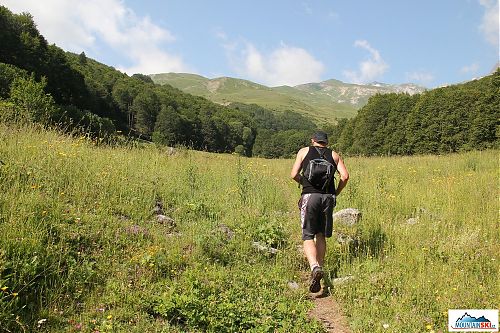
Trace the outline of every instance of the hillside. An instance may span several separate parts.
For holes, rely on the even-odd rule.
[[[500,147],[499,129],[500,125],[500,69],[492,74],[479,79],[460,84],[434,89],[417,95],[399,94],[379,94],[371,97],[368,103],[360,109],[356,117],[340,121],[330,132],[332,136],[338,138],[334,145],[337,149],[348,154],[378,155],[440,154],[475,149],[496,148]]]
[[[171,86],[154,84],[150,77],[140,74],[129,76],[112,67],[87,57],[84,52],[77,54],[66,52],[55,45],[50,45],[37,29],[32,17],[29,13],[14,14],[4,6],[0,6],[0,46],[0,119],[22,118],[28,121],[65,128],[68,132],[81,131],[105,141],[114,140],[117,135],[124,141],[133,137],[155,142],[160,145],[183,145],[194,149],[215,152],[234,152],[248,156],[258,154],[268,157],[290,156],[306,143],[317,125],[298,113],[284,112],[277,114],[256,105],[225,106],[213,102],[205,98],[187,93]],[[275,141],[286,142],[286,146],[282,144],[279,152],[270,153],[261,143],[268,144],[277,132],[281,132]],[[227,93],[235,89],[229,84],[224,84]],[[190,76],[189,81],[200,81],[200,77]],[[194,85],[188,82],[186,86]]]
[[[249,158],[179,149],[172,152],[150,145],[108,146],[84,137],[71,137],[37,127],[0,124],[0,332],[98,332],[129,333],[158,332],[213,332],[318,333],[327,331],[320,323],[307,317],[312,304],[306,278],[308,267],[298,248],[301,232],[297,204],[300,191],[288,177],[293,160]],[[500,260],[498,248],[498,192],[496,179],[498,171],[498,150],[439,156],[346,158],[351,178],[344,192],[338,197],[336,210],[355,206],[364,213],[361,222],[351,227],[336,222],[333,236],[327,243],[324,296],[338,299],[353,333],[394,331],[399,332],[447,331],[447,310],[470,304],[478,308],[495,308],[499,289],[497,274]],[[269,253],[270,246],[278,250],[276,254]]]
[[[312,99],[317,98],[323,98],[327,101],[350,105],[354,106],[357,109],[366,105],[370,97],[376,94],[399,93],[407,93],[411,95],[421,93],[427,89],[413,84],[408,84],[392,85],[376,82],[369,84],[362,85],[358,84],[350,84],[335,80],[328,80],[318,83],[310,83],[296,86],[295,89],[309,93]]]
[[[168,84],[185,92],[195,95],[204,97],[214,102],[224,105],[228,105],[234,102],[250,104],[256,104],[271,109],[282,112],[287,111],[292,111],[311,116],[318,116],[314,108],[291,95],[283,94],[281,92],[268,87],[245,80],[225,77],[210,79],[197,75],[192,74],[174,73],[169,73],[165,74],[154,74],[150,75],[154,82],[158,84]],[[322,114],[322,120],[327,120],[326,115]]]
[[[356,114],[356,110],[366,104],[370,96],[377,94],[406,92],[410,94],[421,93],[426,89],[413,84],[391,85],[379,83],[375,83],[364,85],[349,84],[336,80],[330,80],[318,83],[312,83],[300,85],[294,87],[284,86],[271,88],[245,80],[225,77],[210,79],[198,75],[181,73],[150,74],[154,82],[160,84],[168,84],[189,93],[205,97],[218,103],[225,104],[232,102],[253,103],[279,111],[291,110],[311,116],[319,122],[335,123],[335,118],[351,118]]]
[[[127,75],[87,57],[83,52],[79,55],[64,51],[55,45],[50,45],[38,31],[32,17],[28,13],[16,15],[0,5],[0,24],[3,28],[0,38],[0,118],[9,121],[22,118],[27,121],[62,128],[69,132],[78,131],[111,143],[118,137],[123,141],[138,137],[162,145],[180,145],[211,152],[234,152],[240,155],[275,158],[293,156],[300,147],[308,144],[311,133],[321,128],[331,134],[332,142],[340,152],[365,155],[392,154],[406,155],[429,152],[440,153],[489,148],[498,146],[498,73],[474,81],[415,94],[420,88],[412,85],[392,86],[379,83],[364,86],[347,84],[334,80],[291,87],[270,88],[244,80],[224,78],[210,80],[196,75],[170,74],[152,76],[159,82],[169,82],[191,92],[187,93],[168,84],[156,85],[151,77],[141,74]],[[362,105],[372,95],[355,116],[355,105]],[[216,104],[207,98],[216,99]]]

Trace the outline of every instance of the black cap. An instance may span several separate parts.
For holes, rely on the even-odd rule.
[[[328,137],[326,133],[321,131],[317,131],[319,132],[314,133],[312,137],[311,137],[315,142],[328,144]]]

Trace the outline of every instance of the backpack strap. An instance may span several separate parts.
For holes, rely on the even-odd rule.
[[[316,146],[314,146],[314,147],[320,156],[320,158],[324,159],[326,160],[324,156],[325,152],[326,152],[326,148],[322,149],[321,149]]]

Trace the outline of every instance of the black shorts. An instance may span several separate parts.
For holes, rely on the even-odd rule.
[[[334,194],[309,193],[302,195],[299,204],[302,228],[302,240],[310,240],[314,239],[316,234],[321,233],[326,237],[332,237],[333,221],[333,210],[336,204],[336,198]]]

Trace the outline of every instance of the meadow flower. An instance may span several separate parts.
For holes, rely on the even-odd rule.
[[[432,325],[428,324],[427,326],[426,324],[426,329],[429,330],[433,329],[432,328]]]

